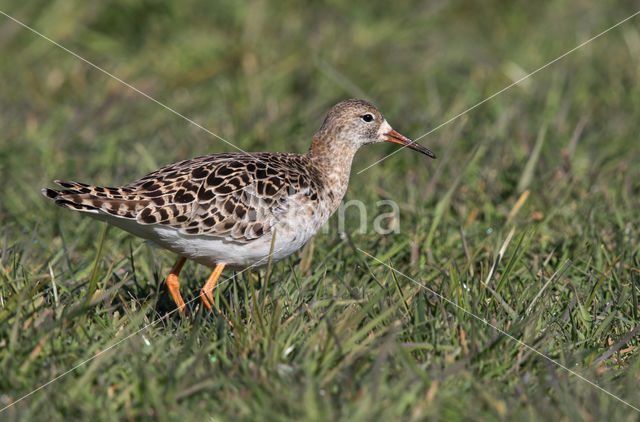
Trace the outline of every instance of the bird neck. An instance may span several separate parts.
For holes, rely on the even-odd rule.
[[[346,142],[327,141],[327,140],[315,135],[311,147],[307,154],[310,160],[318,170],[333,206],[332,208],[337,208],[345,194],[348,186],[352,162],[357,149]]]

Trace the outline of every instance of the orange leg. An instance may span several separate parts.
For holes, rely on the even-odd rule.
[[[176,304],[181,312],[185,312],[185,303],[182,298],[179,289],[180,284],[178,278],[178,276],[183,266],[186,261],[186,258],[180,257],[168,276],[167,275],[166,283],[173,300]]]
[[[215,306],[213,298],[212,291],[216,284],[218,279],[224,268],[226,264],[218,264],[213,271],[205,284],[202,288],[200,292],[200,296],[205,306],[211,311],[214,304]]]

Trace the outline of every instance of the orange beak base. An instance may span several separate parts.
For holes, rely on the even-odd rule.
[[[419,144],[407,137],[392,129],[390,132],[386,134],[386,141],[399,144],[414,150],[422,153],[430,157],[435,159],[436,155],[432,151],[425,147]]]

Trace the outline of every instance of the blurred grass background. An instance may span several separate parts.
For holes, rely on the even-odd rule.
[[[103,224],[54,206],[40,197],[39,189],[57,178],[111,185],[126,183],[162,165],[193,156],[234,149],[27,30],[0,15],[0,260],[0,407],[4,407],[90,357],[127,338],[87,364],[0,413],[0,420],[339,420],[639,420],[637,411],[581,380],[403,276],[408,276],[640,408],[639,317],[640,98],[640,21],[635,18],[420,141],[439,155],[433,162],[405,150],[360,174],[356,173],[395,149],[390,145],[371,146],[358,153],[347,198],[363,200],[369,210],[368,233],[359,234],[354,212],[343,236],[335,220],[302,251],[268,270],[251,270],[220,284],[214,293],[234,327],[201,312],[196,300],[193,319],[176,316],[162,280],[176,258],[114,228],[102,238]],[[415,138],[636,11],[633,1],[466,2],[439,1],[393,4],[384,1],[314,2],[116,0],[107,2],[54,1],[0,2],[0,9],[247,151],[305,151],[330,106],[347,97],[361,97],[376,103],[396,130]],[[372,228],[380,199],[392,199],[400,205],[400,234],[380,236]],[[183,272],[183,296],[195,299],[208,270],[190,263]],[[491,268],[503,244],[507,250],[493,272]],[[366,251],[401,272],[397,273],[360,251]]]

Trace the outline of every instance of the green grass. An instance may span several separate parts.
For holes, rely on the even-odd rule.
[[[89,358],[96,357],[1,413],[0,420],[442,420],[638,420],[638,412],[525,347],[523,342],[635,406],[640,407],[639,317],[640,283],[640,147],[640,22],[637,17],[421,140],[440,157],[432,162],[405,150],[361,174],[356,172],[394,150],[390,144],[367,147],[357,155],[347,198],[363,200],[369,210],[368,233],[360,234],[352,211],[343,236],[335,219],[298,254],[270,268],[225,274],[214,295],[234,326],[203,312],[198,300],[192,303],[192,318],[177,315],[162,280],[176,258],[114,228],[103,232],[103,224],[57,207],[40,197],[39,189],[57,178],[111,185],[128,182],[163,164],[207,153],[230,151],[231,147],[0,15],[0,407],[4,407]],[[245,150],[305,151],[329,106],[346,97],[366,97],[380,107],[396,130],[415,138],[636,11],[634,2],[553,0],[548,2],[433,2],[390,7],[385,1],[269,4],[263,1],[183,2],[121,0],[109,2],[52,1],[0,2],[0,8]],[[379,235],[372,229],[378,201],[391,198],[400,205],[400,234]],[[195,299],[208,270],[190,262],[182,273],[185,300]]]

